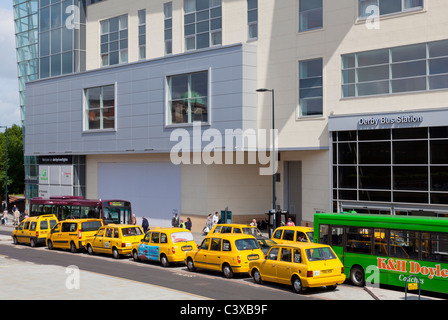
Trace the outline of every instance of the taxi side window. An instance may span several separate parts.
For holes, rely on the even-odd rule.
[[[52,230],[51,233],[59,233],[61,229],[61,224],[57,224]]]
[[[61,227],[61,231],[64,232],[73,232],[75,230],[72,225],[73,225],[72,223],[63,223]],[[76,224],[74,224],[74,227],[76,228]]]
[[[279,248],[272,248],[269,252],[267,259],[270,260],[277,260],[278,255],[279,251]]]
[[[221,233],[231,233],[232,231],[232,227],[227,226],[224,226],[223,228],[222,226]]]
[[[234,228],[233,231],[233,233],[242,233],[241,229],[239,228]]]
[[[151,236],[151,243],[159,243],[160,237],[159,235],[161,234],[158,232],[153,232]]]
[[[210,238],[205,238],[199,247],[200,249],[204,249],[207,250],[209,246],[210,242]]]
[[[104,233],[104,230],[106,229],[99,229],[98,233],[97,234],[98,237],[103,237]]]
[[[297,236],[296,241],[299,242],[307,242],[306,235],[302,232],[298,231],[297,234]]]
[[[30,231],[35,231],[36,230],[37,222],[33,221],[31,224],[30,229]]]
[[[23,229],[26,230],[30,229],[29,228],[30,222],[28,221],[26,222],[25,223]]]
[[[18,230],[22,230],[24,226],[24,223],[21,223],[18,228]]]
[[[291,262],[291,250],[287,248],[282,248],[281,253],[281,261],[287,262]]]
[[[162,233],[160,239],[160,243],[166,243],[168,242],[167,235],[164,233]]]
[[[213,233],[219,233],[221,229],[221,226],[217,226],[214,231]]]
[[[282,231],[283,230],[277,230],[274,234],[273,238],[277,239],[281,239]]]
[[[107,228],[105,233],[105,237],[112,237],[112,235],[113,229],[111,228]]]
[[[47,230],[48,228],[48,221],[46,220],[42,220],[40,223],[40,230]]]
[[[294,232],[295,234],[294,230],[285,230],[284,234],[283,235],[283,240],[292,241],[294,240]]]
[[[222,251],[231,251],[231,244],[229,240],[223,240]]]
[[[294,258],[293,262],[296,263],[302,263],[301,253],[299,249],[294,249],[293,258]]]
[[[148,232],[145,236],[143,240],[143,242],[149,242],[151,236],[151,232]]]
[[[114,238],[119,238],[119,230],[118,229],[114,229]]]
[[[211,242],[210,250],[215,251],[220,251],[221,249],[221,239],[219,238],[213,238]]]

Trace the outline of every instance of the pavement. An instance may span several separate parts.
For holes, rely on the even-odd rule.
[[[76,266],[63,267],[50,265],[42,265],[16,260],[0,254],[0,300],[114,300],[207,300],[209,298],[154,285],[77,269]],[[372,287],[359,288],[349,285],[342,285],[335,291],[313,295],[313,297],[329,300],[405,300],[405,292]],[[12,241],[10,236],[0,234],[0,245],[11,245]],[[0,225],[0,230],[13,232],[12,219],[5,225]],[[195,242],[201,243],[205,235],[193,232]],[[408,300],[418,300],[418,294],[408,294]],[[441,300],[436,298],[421,296],[420,300]]]

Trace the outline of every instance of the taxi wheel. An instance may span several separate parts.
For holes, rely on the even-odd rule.
[[[196,271],[196,267],[194,265],[193,259],[189,258],[188,257],[187,263],[187,267],[190,272],[192,272]]]
[[[255,269],[253,272],[253,277],[254,281],[258,284],[262,284],[261,274],[260,273],[258,269]]]
[[[231,265],[226,264],[224,266],[223,264],[222,271],[223,273],[226,278],[232,278],[233,276],[233,272],[230,266]]]
[[[299,277],[295,276],[292,280],[292,284],[294,292],[297,293],[302,293],[304,292],[304,288],[301,281]]]
[[[353,284],[360,287],[364,286],[364,283],[365,277],[363,268],[359,266],[353,266],[350,272],[350,279]]]
[[[139,262],[140,260],[138,256],[138,254],[137,250],[134,250],[132,256],[133,254],[133,257],[134,261]]]
[[[161,263],[163,267],[169,267],[170,264],[166,256],[164,255],[162,255],[160,259]]]
[[[71,241],[70,246],[70,251],[73,253],[77,253],[78,250],[77,249],[73,241],[72,243]]]
[[[117,248],[114,247],[112,250],[113,257],[116,259],[119,259],[120,257],[120,255],[117,249]]]
[[[13,242],[15,245],[19,244],[18,239],[17,241],[17,237],[14,236],[13,238]]]
[[[49,240],[47,244],[47,246],[49,250],[53,250],[54,248],[53,244],[51,240]]]
[[[89,244],[87,246],[87,251],[89,255],[93,255],[94,253],[92,246]]]
[[[31,238],[30,241],[30,246],[32,247],[36,247],[36,242],[34,238]]]

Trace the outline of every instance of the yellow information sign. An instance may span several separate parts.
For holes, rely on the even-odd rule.
[[[418,283],[408,283],[408,290],[418,290]]]

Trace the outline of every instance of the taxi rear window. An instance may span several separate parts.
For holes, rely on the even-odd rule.
[[[90,221],[86,222],[83,222],[81,228],[81,230],[86,232],[89,231],[95,231],[99,229],[102,225],[101,221]]]
[[[235,245],[238,250],[246,250],[259,249],[259,245],[257,240],[254,238],[252,239],[240,239],[235,241]]]
[[[190,241],[194,241],[192,233],[188,232],[176,232],[171,234],[171,239],[173,243],[184,242]]]
[[[309,261],[313,261],[326,260],[336,259],[335,255],[329,247],[322,247],[318,248],[314,248],[306,249],[306,253]]]
[[[136,227],[129,227],[127,228],[123,228],[122,231],[123,236],[132,236],[141,235],[143,234],[140,228]]]

